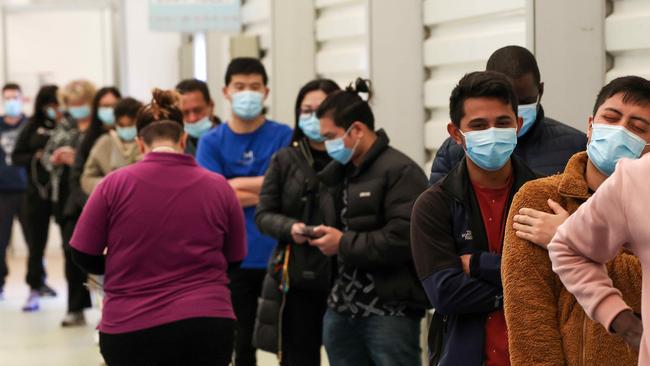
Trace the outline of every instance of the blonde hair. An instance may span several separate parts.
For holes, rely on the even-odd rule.
[[[96,88],[94,84],[87,80],[81,79],[69,82],[64,88],[59,89],[58,93],[58,97],[60,104],[64,105],[68,105],[70,101],[77,101],[81,100],[91,105],[96,92]]]

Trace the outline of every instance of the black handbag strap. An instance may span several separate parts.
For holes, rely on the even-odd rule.
[[[314,161],[307,142],[303,140],[300,140],[290,154],[293,161],[306,177],[307,180],[306,185],[306,199],[302,217],[303,223],[308,223],[312,216],[313,211],[316,207],[313,207],[315,199],[318,193],[320,182],[313,167]]]

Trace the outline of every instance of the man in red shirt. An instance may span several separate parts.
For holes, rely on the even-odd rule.
[[[517,115],[517,99],[510,81],[502,74],[487,71],[467,74],[459,81],[450,98],[450,120],[448,131],[452,139],[464,148],[466,156],[447,176],[424,192],[419,198],[413,210],[411,232],[413,256],[421,282],[436,312],[436,317],[429,334],[443,342],[431,345],[430,354],[439,365],[497,366],[509,365],[507,329],[503,312],[503,295],[500,272],[501,252],[507,213],[514,194],[525,182],[535,178],[534,173],[519,159],[511,154],[517,143],[517,133],[523,122]]]

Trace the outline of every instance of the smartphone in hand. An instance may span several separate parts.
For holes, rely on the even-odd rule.
[[[316,226],[306,226],[302,233],[300,234],[310,239],[317,239],[323,236],[325,234],[321,233],[316,233],[315,230]]]

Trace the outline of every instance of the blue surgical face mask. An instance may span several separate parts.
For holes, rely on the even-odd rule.
[[[485,130],[473,131],[465,133],[461,132],[465,138],[466,150],[469,159],[481,168],[488,171],[496,171],[502,168],[509,160],[517,144],[517,130],[514,128],[497,128],[493,127]]]
[[[244,120],[248,121],[257,118],[261,113],[263,109],[263,102],[264,96],[261,92],[247,91],[241,91],[232,94],[232,109],[235,115]]]
[[[193,123],[189,123],[185,122],[184,125],[184,129],[187,134],[195,138],[199,138],[206,132],[212,128],[212,123],[209,117],[207,116]]]
[[[137,136],[137,130],[135,126],[125,127],[121,127],[117,126],[116,128],[116,132],[119,138],[123,140],[123,141],[130,142],[134,141],[136,136]]]
[[[358,140],[352,148],[348,148],[345,146],[344,139],[345,135],[349,132],[349,130],[341,137],[330,140],[325,141],[326,150],[329,156],[334,160],[338,162],[343,165],[346,165],[352,159],[355,150],[359,142]]]
[[[538,110],[538,102],[532,104],[520,105],[518,107],[518,116],[523,119],[523,123],[521,128],[518,133],[518,137],[524,136],[530,129],[534,124],[537,118]]]
[[[306,137],[313,141],[318,142],[322,142],[325,140],[320,131],[320,122],[315,113],[305,114],[300,115],[299,122],[299,128],[302,130]]]
[[[105,126],[113,126],[115,123],[114,109],[111,107],[99,107],[97,113],[98,113],[98,117]]]
[[[90,108],[88,105],[81,105],[83,106],[72,107],[68,107],[68,112],[73,119],[77,120],[81,120],[87,118],[90,114],[91,113]]]
[[[48,107],[46,110],[46,115],[51,121],[55,121],[57,116],[57,110],[53,107]]]
[[[17,99],[9,99],[4,101],[4,109],[5,115],[6,115],[10,117],[17,117],[21,115],[23,106],[21,101]]]
[[[616,164],[621,158],[637,159],[640,157],[643,150],[648,143],[640,137],[629,131],[624,126],[616,126],[599,123],[593,123],[592,130],[591,139],[587,148],[589,158],[599,171],[608,176],[614,172]]]

